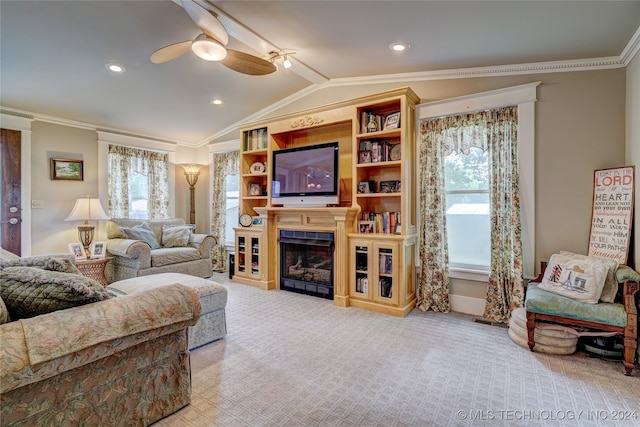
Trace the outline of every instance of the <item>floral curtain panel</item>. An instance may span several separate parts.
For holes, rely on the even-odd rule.
[[[224,271],[227,267],[227,252],[225,248],[226,234],[226,177],[229,175],[237,175],[239,170],[239,151],[216,154],[213,157],[213,179],[212,186],[213,190],[212,205],[212,215],[211,234],[217,238],[218,244],[212,248],[212,257],[213,269],[216,271]]]
[[[147,204],[148,219],[163,219],[169,216],[168,165],[168,154],[114,145],[109,145],[108,162],[108,213],[111,218],[128,218],[130,213],[129,181],[131,173],[139,173],[147,178],[148,191]]]
[[[420,120],[419,152],[420,170],[419,196],[422,219],[420,226],[420,267],[417,293],[418,297],[417,306],[423,310],[446,311],[450,309],[448,296],[449,274],[444,185],[444,157],[453,152],[468,153],[471,147],[476,147],[488,152],[490,180],[491,230],[491,268],[484,315],[499,322],[507,322],[512,310],[523,305],[524,293],[522,274],[522,245],[520,211],[517,136],[517,106],[432,119]]]

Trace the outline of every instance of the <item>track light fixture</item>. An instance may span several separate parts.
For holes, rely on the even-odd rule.
[[[282,59],[283,61],[283,65],[285,69],[288,69],[292,67],[292,64],[288,57],[289,55],[293,55],[296,53],[294,52],[276,51],[272,51],[267,54],[269,55],[268,59],[271,63],[275,64],[277,60]]]

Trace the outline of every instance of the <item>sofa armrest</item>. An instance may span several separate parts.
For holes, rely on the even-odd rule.
[[[118,257],[127,257],[136,260],[138,264],[138,269],[143,269],[150,268],[151,264],[151,249],[149,245],[143,241],[137,240],[116,238],[107,240],[107,249],[111,255]]]
[[[7,344],[0,346],[0,391],[5,392],[58,374],[61,368],[69,370],[108,356],[158,336],[195,325],[201,313],[201,304],[197,293],[189,287],[177,283],[141,292],[46,314],[0,325],[3,342]]]
[[[202,259],[211,259],[211,251],[213,247],[217,242],[217,240],[214,236],[205,234],[193,234],[189,243],[199,250]]]

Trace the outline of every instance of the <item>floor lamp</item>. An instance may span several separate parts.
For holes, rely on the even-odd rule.
[[[95,227],[87,222],[90,220],[107,220],[109,217],[104,210],[99,199],[87,196],[83,198],[77,198],[73,209],[65,221],[74,221],[83,220],[84,224],[78,227],[78,234],[80,241],[84,248],[86,254],[89,256],[90,252],[89,248],[93,240]]]
[[[181,164],[185,172],[185,176],[190,189],[190,224],[195,224],[195,186],[198,180],[200,169],[205,165],[197,164]]]

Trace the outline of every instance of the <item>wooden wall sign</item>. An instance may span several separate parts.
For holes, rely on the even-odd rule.
[[[619,264],[626,264],[631,235],[634,201],[634,166],[594,170],[594,180],[593,203],[590,238],[588,255],[618,260]]]

